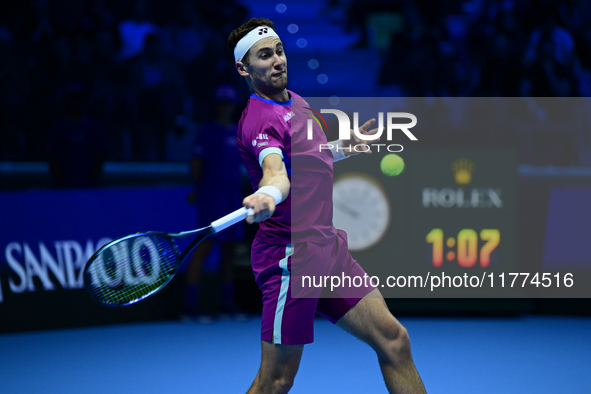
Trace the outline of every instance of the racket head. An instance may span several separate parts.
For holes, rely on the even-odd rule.
[[[165,233],[138,233],[112,241],[101,248],[89,259],[84,269],[84,286],[94,300],[106,306],[122,306],[129,305],[142,300],[156,293],[169,283],[176,273],[182,261],[178,246],[174,240]]]

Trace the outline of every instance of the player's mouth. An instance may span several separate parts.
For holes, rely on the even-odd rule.
[[[280,77],[284,76],[285,72],[286,71],[282,71],[277,73],[272,74],[272,77]]]

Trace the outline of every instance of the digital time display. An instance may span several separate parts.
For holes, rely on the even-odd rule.
[[[500,244],[501,234],[498,229],[483,229],[478,232],[473,229],[465,228],[460,230],[456,237],[449,237],[445,238],[443,229],[439,228],[434,228],[429,232],[425,238],[426,242],[432,245],[432,265],[435,267],[440,267],[444,264],[444,260],[451,262],[457,261],[458,265],[465,268],[469,268],[475,266],[478,261],[482,268],[490,266],[491,255]],[[445,253],[446,247],[448,251]]]

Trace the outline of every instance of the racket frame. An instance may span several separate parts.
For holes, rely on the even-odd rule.
[[[151,296],[163,289],[172,279],[176,274],[183,263],[198,245],[209,236],[216,232],[211,225],[210,226],[200,229],[177,233],[151,232],[153,231],[133,234],[112,241],[103,246],[89,259],[84,268],[84,287],[90,295],[93,300],[105,306],[115,307],[131,305]],[[118,303],[109,303],[97,296],[96,295],[91,284],[90,275],[90,270],[94,261],[107,249],[126,241],[145,236],[152,237],[158,237],[166,240],[171,246],[175,256],[175,263],[172,271],[167,280],[151,291],[135,299],[126,302]],[[196,236],[181,254],[178,244],[173,240],[176,238],[185,238],[193,236]]]
[[[106,244],[96,251],[87,262],[84,268],[83,275],[85,288],[90,295],[92,299],[101,304],[107,306],[116,307],[130,305],[138,302],[153,295],[163,289],[172,279],[176,274],[183,263],[200,243],[208,237],[244,219],[248,216],[254,214],[253,210],[249,208],[243,207],[213,222],[208,226],[203,228],[176,233],[154,232],[147,232],[132,234],[112,241]],[[90,275],[89,271],[93,263],[105,250],[125,241],[144,236],[153,236],[162,238],[169,242],[172,247],[176,259],[174,268],[168,278],[161,285],[137,298],[123,303],[108,303],[103,299],[97,297],[91,285]],[[179,238],[193,237],[197,237],[184,249],[183,253],[179,253],[179,248],[174,239]]]

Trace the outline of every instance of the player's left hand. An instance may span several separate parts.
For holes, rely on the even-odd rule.
[[[377,137],[366,140],[362,140],[356,136],[354,131],[352,128],[350,131],[350,139],[346,140],[341,140],[341,144],[344,153],[347,157],[356,155],[360,153],[372,154],[371,148],[369,144],[379,141],[381,139]],[[359,133],[364,136],[374,136],[380,131],[379,128],[369,129],[375,122],[376,118],[372,118],[359,127]]]

